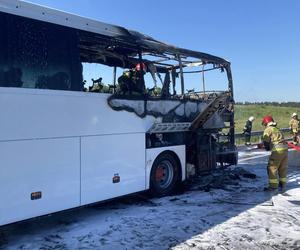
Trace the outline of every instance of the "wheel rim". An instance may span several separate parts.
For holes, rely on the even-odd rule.
[[[159,187],[163,189],[168,187],[171,183],[173,179],[174,174],[173,167],[171,162],[167,160],[163,160],[165,161],[160,162],[155,171],[155,179],[156,183]]]

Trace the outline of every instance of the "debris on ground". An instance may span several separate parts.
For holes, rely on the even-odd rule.
[[[226,190],[228,186],[239,186],[239,181],[243,179],[241,178],[246,178],[255,179],[256,175],[240,167],[235,168],[217,169],[213,171],[213,172],[206,175],[196,177],[190,182],[186,186],[188,190],[199,190],[209,192],[211,188],[212,189],[222,189]]]

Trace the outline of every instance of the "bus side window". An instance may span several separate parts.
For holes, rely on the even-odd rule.
[[[15,87],[65,90],[82,91],[82,68],[79,55],[78,46],[78,36],[76,30],[66,27],[18,16],[8,15],[4,13],[0,13],[0,20],[1,24],[0,35],[0,86],[5,87]]]

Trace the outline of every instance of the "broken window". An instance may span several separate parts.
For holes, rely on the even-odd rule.
[[[103,64],[93,63],[82,63],[83,69],[83,79],[84,83],[85,91],[103,93],[113,93],[114,91],[114,85],[113,74],[114,68],[112,67],[107,66]]]
[[[227,76],[222,68],[217,66],[209,65],[205,65],[201,66],[195,67],[190,67],[184,68],[185,89],[186,93],[190,93],[207,94],[214,92],[219,92],[226,91],[228,88]]]
[[[127,95],[133,93],[149,97],[168,98],[179,97],[204,98],[209,91],[222,90],[227,90],[228,81],[218,76],[227,74],[219,74],[222,65],[211,63],[220,59],[211,57],[204,54],[168,46],[137,33],[120,28],[120,32],[124,35],[107,36],[22,17],[0,13],[0,20],[2,25],[0,37],[1,48],[0,61],[0,86],[7,87],[15,87],[66,90],[86,91]],[[141,63],[145,65],[145,71],[138,71],[134,68]],[[205,61],[207,56],[211,61]]]

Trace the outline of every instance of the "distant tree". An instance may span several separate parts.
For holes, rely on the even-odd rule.
[[[270,106],[287,107],[291,107],[300,108],[300,102],[274,102],[276,101],[268,102],[252,102],[246,101],[244,102],[236,102],[237,105],[253,105]]]

